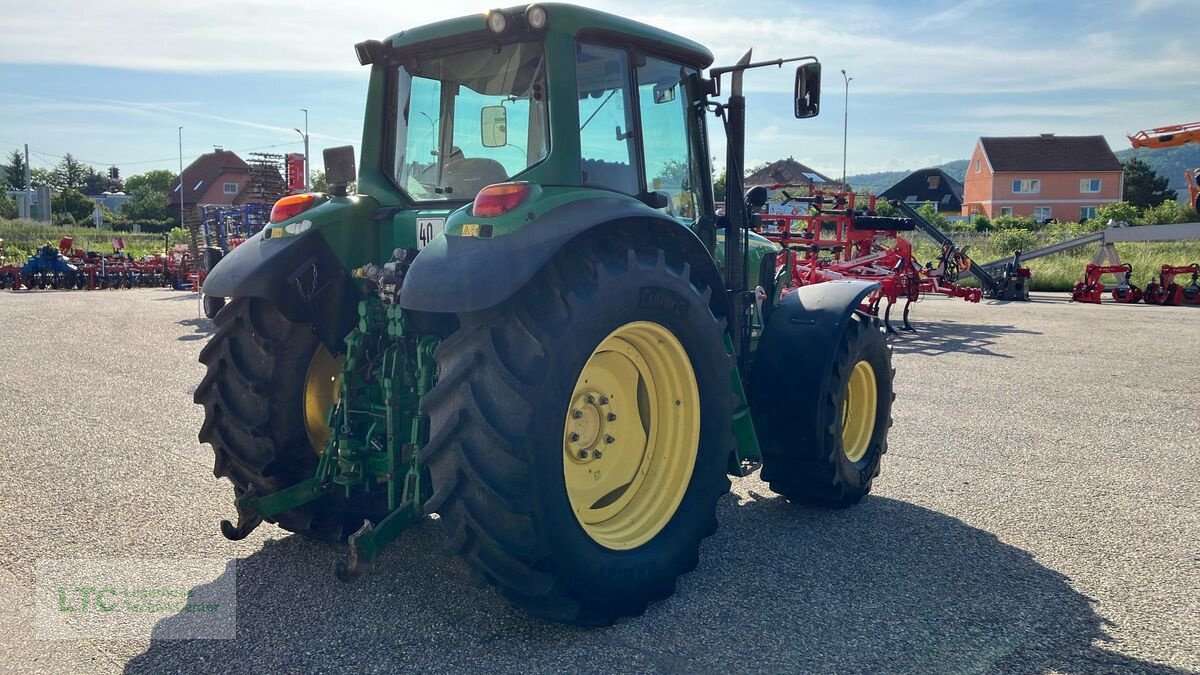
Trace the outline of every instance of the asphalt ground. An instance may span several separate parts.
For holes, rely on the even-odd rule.
[[[704,544],[700,568],[681,579],[674,597],[610,628],[580,630],[531,619],[472,582],[464,564],[440,552],[440,523],[428,520],[387,549],[369,576],[347,586],[330,573],[342,550],[264,526],[239,543],[223,539],[217,522],[233,516],[230,487],[211,476],[212,452],[195,441],[202,416],[191,395],[203,373],[196,356],[212,330],[189,294],[163,290],[0,293],[0,669],[21,672],[311,672],[481,671],[852,672],[1200,672],[1200,308],[1068,304],[1062,295],[1038,294],[1033,303],[981,303],[930,297],[912,310],[919,333],[894,338],[897,396],[890,449],[871,498],[845,511],[828,511],[789,505],[755,476],[737,480],[719,508],[720,530]],[[237,621],[233,640],[38,640],[34,615],[35,566],[40,559],[222,558],[236,571]]]

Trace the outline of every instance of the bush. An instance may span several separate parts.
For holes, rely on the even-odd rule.
[[[1101,205],[1097,210],[1097,215],[1095,219],[1106,226],[1111,221],[1116,224],[1124,223],[1133,224],[1138,221],[1139,213],[1136,207],[1127,202],[1120,201]]]
[[[1025,229],[1010,228],[998,231],[992,234],[990,238],[991,245],[994,249],[1010,255],[1017,251],[1027,251],[1037,247],[1038,243],[1033,234]]]
[[[1136,223],[1147,225],[1193,222],[1197,219],[1197,212],[1193,208],[1181,204],[1175,201],[1164,201],[1158,205],[1146,208]]]
[[[978,232],[986,232],[992,230],[994,226],[990,219],[983,215],[979,215],[974,220],[974,229]]]
[[[16,201],[6,194],[0,193],[0,218],[10,219],[16,219],[18,210]]]
[[[1001,215],[992,220],[992,227],[997,230],[1019,230],[1032,231],[1039,227],[1032,217],[1020,217],[1008,215]]]

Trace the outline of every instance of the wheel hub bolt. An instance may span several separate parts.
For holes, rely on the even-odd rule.
[[[583,414],[582,411],[578,410],[574,410],[572,413],[572,418],[574,419],[578,419],[582,418]]]
[[[614,437],[610,435],[606,435],[604,440],[607,444],[611,444],[616,441]]]
[[[595,402],[595,398],[592,394],[588,394],[585,399],[588,404],[594,404]]]
[[[592,456],[593,459],[598,460],[602,458],[602,454],[600,450],[597,449],[593,451]]]
[[[588,451],[586,450],[580,450],[578,454],[579,459],[584,460],[588,459]]]
[[[606,405],[609,403],[609,399],[605,396],[601,396],[598,402],[602,405]]]
[[[614,413],[608,413],[607,417],[607,421],[612,422],[616,421],[617,417]]]
[[[569,437],[570,441],[575,442],[577,442],[580,438],[578,433],[571,433]]]

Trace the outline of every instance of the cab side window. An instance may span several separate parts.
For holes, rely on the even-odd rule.
[[[636,160],[635,124],[632,112],[629,54],[621,49],[580,43],[577,49],[577,93],[579,109],[581,164],[581,185],[609,189],[631,195],[639,194]]]
[[[688,224],[696,220],[699,201],[697,167],[689,140],[689,103],[687,71],[678,64],[649,56],[637,69],[638,103],[641,130],[649,130],[643,137],[644,171],[648,191],[659,193],[667,199],[667,206],[660,210]]]

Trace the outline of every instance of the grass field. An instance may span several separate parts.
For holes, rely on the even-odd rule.
[[[49,243],[56,246],[62,237],[73,237],[75,248],[103,253],[112,253],[111,238],[118,237],[124,240],[126,252],[134,257],[163,252],[164,244],[163,235],[158,233],[115,232],[108,230],[97,230],[92,227],[80,227],[58,226],[34,221],[0,219],[0,238],[3,242],[7,264],[23,264],[39,246]]]

